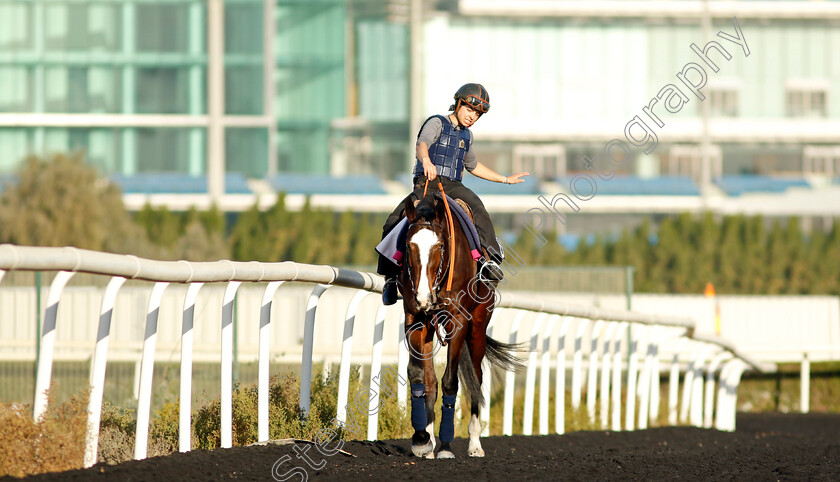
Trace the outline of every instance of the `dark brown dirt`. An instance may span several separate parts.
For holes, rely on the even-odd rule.
[[[272,468],[283,456],[289,456],[275,471],[276,480],[305,480],[309,478],[332,480],[403,480],[615,480],[685,479],[690,480],[840,480],[840,414],[738,414],[738,431],[730,433],[692,428],[661,428],[632,432],[579,432],[558,436],[534,436],[492,437],[481,440],[487,455],[484,459],[466,458],[467,440],[457,439],[453,444],[456,460],[419,460],[408,454],[409,441],[348,442],[343,448],[356,456],[335,455],[324,457],[312,445],[302,458],[296,457],[295,446],[300,452],[306,444],[257,447],[241,447],[208,451],[201,450],[109,466],[98,465],[90,469],[38,476],[27,480],[73,481],[100,480],[118,481],[273,480]],[[309,456],[315,468],[306,465],[305,456]]]

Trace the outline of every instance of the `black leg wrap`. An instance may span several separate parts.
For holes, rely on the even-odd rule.
[[[454,438],[454,419],[455,411],[456,395],[445,396],[444,394],[442,402],[442,410],[439,435],[442,443],[450,443]]]
[[[411,420],[413,428],[418,431],[426,430],[427,424],[427,418],[425,405],[426,399],[425,390],[425,386],[423,383],[417,384],[411,383],[411,410]]]

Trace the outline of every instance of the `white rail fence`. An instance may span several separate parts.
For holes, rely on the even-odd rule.
[[[571,404],[579,409],[586,377],[586,406],[590,419],[595,422],[597,402],[600,397],[600,425],[613,430],[643,429],[659,417],[660,363],[663,358],[670,360],[668,421],[734,431],[737,388],[744,370],[773,371],[776,366],[755,362],[722,338],[693,333],[696,323],[691,317],[665,316],[575,306],[503,293],[488,327],[488,335],[512,342],[525,341],[529,348],[526,371],[523,434],[532,435],[537,378],[539,382],[539,434],[548,434],[550,371],[555,366],[555,433],[564,433],[568,338],[574,326],[574,347],[571,359]],[[141,359],[135,447],[135,459],[146,458],[159,311],[163,294],[170,283],[188,284],[181,321],[179,451],[190,451],[191,389],[196,300],[204,283],[226,283],[221,310],[221,447],[232,447],[232,404],[233,302],[242,283],[265,283],[259,322],[258,391],[258,438],[262,441],[269,439],[269,376],[271,307],[279,286],[288,281],[315,283],[305,310],[299,405],[305,414],[309,410],[316,312],[322,294],[334,285],[358,290],[347,305],[340,358],[337,421],[345,422],[355,321],[361,301],[382,291],[382,280],[376,275],[332,267],[293,263],[157,261],[72,248],[49,248],[0,245],[0,281],[9,270],[58,271],[49,291],[42,329],[33,416],[37,420],[47,409],[46,392],[50,385],[59,304],[64,287],[77,271],[112,277],[102,295],[90,380],[90,390],[84,464],[91,467],[96,461],[103,390],[114,304],[118,292],[127,278],[154,282],[148,301]],[[371,351],[370,384],[377,384],[381,363],[386,307],[380,306],[376,312]],[[503,434],[513,434],[515,373],[507,372],[504,387]],[[482,389],[488,402],[480,414],[485,436],[489,434],[491,376],[485,369]],[[368,440],[376,440],[378,395],[369,398]],[[398,360],[398,373],[405,373],[408,361],[403,330],[398,330]],[[683,399],[679,400],[680,367],[688,362],[682,379]],[[398,402],[405,407],[407,390],[398,390]],[[626,401],[622,415],[622,383],[626,383]]]

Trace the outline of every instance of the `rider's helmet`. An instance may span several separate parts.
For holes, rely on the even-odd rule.
[[[455,103],[449,109],[455,112],[460,107],[461,103],[465,103],[475,109],[479,114],[483,114],[489,111],[490,107],[489,95],[487,91],[481,84],[473,83],[468,83],[458,89],[454,96]]]

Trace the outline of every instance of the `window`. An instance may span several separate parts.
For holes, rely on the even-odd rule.
[[[189,113],[188,107],[189,99],[189,71],[184,68],[137,68],[137,86],[136,109],[137,113],[174,114],[180,114]]]
[[[698,145],[674,145],[670,147],[667,157],[664,161],[662,170],[663,174],[674,176],[687,176],[698,181],[702,180],[702,169],[703,157],[702,146]],[[719,177],[722,175],[722,155],[720,146],[714,145],[709,146],[710,172],[712,178]]]
[[[807,176],[814,175],[830,177],[834,177],[840,174],[840,145],[824,145],[820,146],[805,146],[803,150],[803,174]]]
[[[136,8],[136,47],[138,52],[151,52],[188,53],[191,33],[201,38],[202,32],[190,32],[195,29],[190,25],[189,4],[181,3],[174,4],[156,3],[137,3]]]
[[[537,180],[554,180],[555,178],[565,176],[566,172],[566,163],[565,148],[559,144],[548,144],[544,145],[530,144],[520,144],[513,147],[513,161],[512,172],[530,172]]]
[[[827,116],[827,93],[828,89],[827,82],[817,81],[796,81],[788,83],[786,95],[786,116],[791,117],[823,118]]]
[[[709,98],[711,115],[717,117],[734,117],[738,116],[738,94],[737,90],[730,88],[713,88],[710,92]]]

